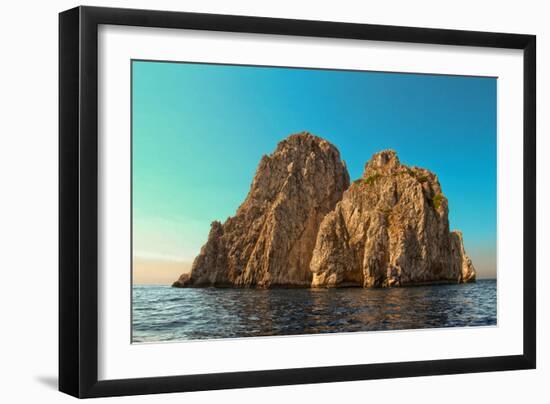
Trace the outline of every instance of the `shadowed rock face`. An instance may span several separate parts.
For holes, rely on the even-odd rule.
[[[184,274],[172,285],[177,287],[200,286],[274,287],[279,286],[310,287],[312,278],[310,261],[321,221],[335,206],[349,185],[349,175],[337,149],[327,141],[305,132],[290,136],[279,143],[274,153],[261,159],[247,197],[234,216],[228,219],[225,223],[213,222],[207,242],[194,262],[190,275]]]
[[[448,205],[436,176],[428,170],[402,165],[393,150],[376,153],[366,165],[362,178],[349,185],[349,175],[337,149],[327,141],[305,132],[288,137],[279,143],[274,153],[263,157],[257,169],[249,194],[234,216],[223,223],[213,221],[207,241],[194,261],[190,274],[184,274],[172,285],[176,287],[214,286],[219,287],[384,287],[441,282],[467,282],[475,280],[475,271],[471,261],[465,254],[461,232],[449,232]]]
[[[394,151],[389,150],[375,154],[365,167],[363,177],[352,184],[334,210],[325,217],[320,228],[311,261],[311,269],[313,273],[312,287],[341,287],[348,286],[371,287],[382,287],[441,282],[466,282],[475,280],[475,271],[471,261],[465,254],[461,232],[449,232],[447,199],[443,195],[437,177],[428,170],[402,165]]]

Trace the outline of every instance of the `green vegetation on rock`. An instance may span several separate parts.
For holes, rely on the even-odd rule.
[[[443,194],[439,193],[437,194],[436,194],[432,197],[432,201],[433,205],[436,210],[439,209],[444,198]]]
[[[377,179],[381,177],[381,174],[377,173],[370,176],[365,179],[364,180],[365,184],[370,185],[374,183]]]

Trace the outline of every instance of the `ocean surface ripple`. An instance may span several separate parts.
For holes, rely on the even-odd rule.
[[[495,280],[479,280],[475,283],[410,287],[383,289],[272,289],[268,290],[197,288],[178,289],[167,286],[137,285],[133,286],[132,319],[132,343],[243,337],[290,335],[383,330],[397,330],[446,327],[489,326],[497,324],[497,297]]]

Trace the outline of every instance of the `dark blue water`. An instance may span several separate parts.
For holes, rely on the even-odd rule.
[[[242,289],[179,289],[166,286],[133,286],[133,342],[152,342],[203,339],[345,332],[383,330],[397,330],[442,327],[456,327],[497,325],[496,280],[480,280],[475,283],[458,285],[442,285],[381,289],[282,289],[264,290]]]

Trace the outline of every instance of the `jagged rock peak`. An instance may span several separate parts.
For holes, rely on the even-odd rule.
[[[319,227],[325,215],[333,209],[349,185],[349,175],[336,147],[327,141],[307,132],[302,132],[290,136],[280,142],[272,154],[263,156],[256,171],[249,193],[235,215],[222,224],[214,221],[208,240],[195,260],[189,278],[184,277],[180,284],[177,280],[174,286],[209,286],[270,287],[281,286],[310,287],[312,276],[309,266]]]
[[[401,164],[395,151],[388,150],[375,154],[366,165],[363,177],[354,181],[334,210],[326,216],[321,224],[311,262],[311,269],[313,273],[312,287],[340,287],[345,286],[378,287],[398,286],[438,282],[467,282],[476,279],[473,264],[465,252],[461,234],[457,232],[450,232],[448,218],[448,204],[436,175],[425,169]]]
[[[363,174],[363,178],[368,178],[368,177],[377,173],[385,173],[392,172],[397,170],[402,166],[396,152],[390,149],[387,149],[374,154],[371,158],[365,165],[364,173]]]
[[[303,131],[291,135],[279,142],[276,149],[274,153],[280,152],[281,151],[288,147],[291,148],[297,148],[310,147],[315,144],[324,149],[331,149],[340,154],[336,147],[326,140],[307,131]]]

